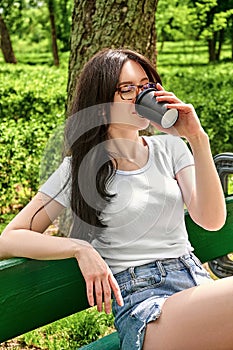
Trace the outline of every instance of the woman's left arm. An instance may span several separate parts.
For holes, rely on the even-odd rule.
[[[176,108],[179,112],[179,119],[173,127],[162,131],[185,138],[188,141],[193,153],[194,161],[194,166],[189,166],[181,170],[176,174],[176,178],[180,186],[185,203],[192,219],[198,224],[208,230],[218,230],[224,225],[226,218],[226,209],[225,200],[221,184],[213,159],[208,136],[203,129],[199,119],[194,108],[191,104],[186,104],[177,98],[173,93],[165,91],[161,85],[157,84],[158,91],[154,92],[158,102],[168,102],[167,108]]]
[[[226,217],[226,209],[224,196],[220,180],[215,167],[210,148],[208,136],[203,131],[188,140],[193,152],[195,166],[189,166],[179,171],[176,176],[178,182],[181,189],[184,200],[190,215],[195,222],[207,230],[218,230],[224,225]]]

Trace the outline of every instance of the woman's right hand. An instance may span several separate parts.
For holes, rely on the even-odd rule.
[[[75,255],[79,265],[81,271],[86,283],[87,296],[90,306],[94,306],[95,302],[97,305],[97,310],[102,312],[102,305],[104,301],[104,308],[106,313],[111,313],[111,289],[115,296],[117,303],[121,306],[123,306],[123,301],[119,287],[117,282],[112,273],[110,269],[106,263],[96,250],[89,244],[83,241],[80,246],[80,240],[78,241],[80,249]]]

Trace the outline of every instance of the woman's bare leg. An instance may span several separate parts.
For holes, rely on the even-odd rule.
[[[163,307],[162,314],[159,319],[147,325],[143,350],[233,350],[233,277],[229,277],[212,283],[192,288],[178,293],[170,297],[165,303]]]

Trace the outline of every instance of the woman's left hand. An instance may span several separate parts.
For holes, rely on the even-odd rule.
[[[200,121],[192,104],[187,104],[183,102],[179,99],[171,92],[165,91],[162,86],[158,83],[156,87],[158,89],[155,93],[156,98],[157,102],[163,102],[167,103],[167,108],[169,109],[173,108],[178,109],[179,117],[176,123],[171,127],[167,129],[163,128],[156,123],[151,122],[152,126],[153,125],[159,130],[166,133],[186,138],[188,140],[193,137],[204,131],[203,130]]]

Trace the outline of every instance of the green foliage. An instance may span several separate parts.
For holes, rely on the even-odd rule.
[[[168,62],[162,59],[158,61],[158,69],[161,74],[165,88],[172,91],[183,100],[193,104],[204,128],[208,134],[211,142],[211,148],[214,155],[221,152],[233,152],[233,97],[232,93],[233,77],[233,67],[231,63],[212,65],[195,64],[196,60],[191,61],[190,57],[190,63],[186,68],[182,63],[180,66],[180,56],[183,48],[178,49],[178,45],[174,43],[170,43],[166,49],[168,52],[168,61],[174,62],[168,66],[163,63]],[[166,50],[162,55],[166,56]],[[170,53],[172,53],[172,60],[170,54]]]
[[[15,67],[9,66],[1,68],[0,73],[1,77],[0,82],[0,114],[1,118],[0,145],[0,187],[1,195],[0,200],[1,214],[7,209],[25,205],[38,189],[39,181],[39,168],[44,149],[49,138],[57,126],[64,123],[64,118],[66,94],[66,72],[55,69],[56,68],[34,67],[20,66]]]
[[[2,13],[10,34],[12,36],[18,41],[20,39],[24,39],[28,44],[39,43],[42,41],[48,41],[51,47],[51,31],[48,7],[48,0],[43,0],[39,1],[35,0],[20,0],[16,1],[12,0],[5,0],[0,3],[0,13]],[[62,51],[66,51],[70,49],[70,37],[71,15],[73,4],[72,0],[54,0],[55,10],[56,32],[59,46]]]
[[[206,41],[206,47],[208,40],[213,40],[215,46],[218,41],[219,43],[219,49],[221,53],[221,43],[232,41],[233,20],[232,22],[233,14],[233,0],[226,1],[214,0],[183,0],[182,2],[177,0],[159,0],[156,15],[157,38],[162,42],[171,40],[175,41],[191,39],[194,40],[198,39]],[[214,58],[218,60],[220,58]]]
[[[228,178],[228,193],[229,195],[233,195],[233,175],[229,175]]]
[[[189,0],[184,0],[181,2],[177,0],[159,0],[157,9],[156,14],[156,25],[158,40],[161,41],[169,41],[173,40],[176,41],[183,40],[192,39],[196,37],[196,32],[194,29],[193,22],[195,19],[195,13],[194,9],[191,5]]]
[[[95,308],[91,308],[58,321],[25,334],[18,338],[20,345],[35,346],[41,349],[56,350],[60,349],[65,350],[74,350],[80,347],[96,340],[100,337],[110,332],[113,327],[113,314],[107,315],[103,312],[101,313],[97,312]]]

